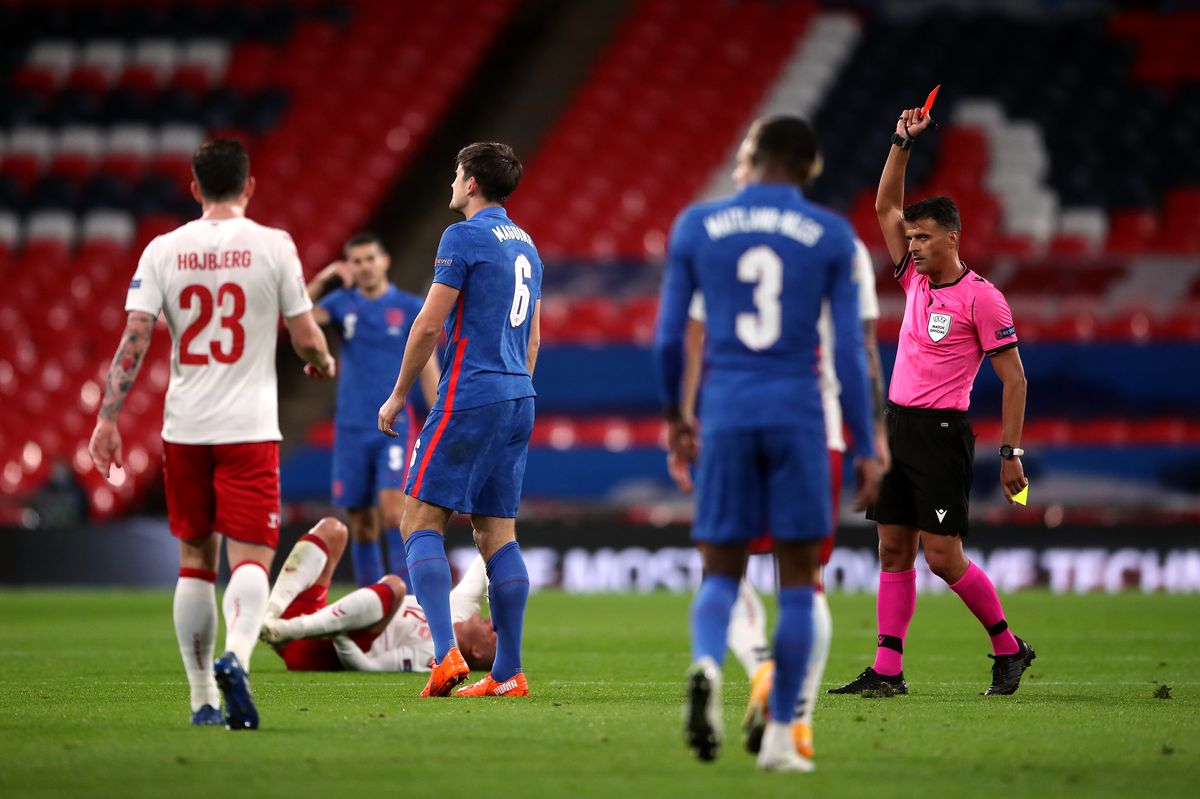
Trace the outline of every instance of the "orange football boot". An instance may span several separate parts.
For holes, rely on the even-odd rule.
[[[459,689],[456,693],[459,696],[486,697],[529,697],[528,683],[524,673],[519,672],[511,678],[503,682],[496,682],[489,673],[482,679],[472,684]]]
[[[813,731],[811,725],[803,722],[794,722],[792,726],[792,733],[795,744],[800,755],[810,760],[814,758]]]
[[[748,705],[743,721],[743,742],[749,752],[755,754],[759,753],[762,738],[769,716],[768,701],[774,678],[775,664],[772,659],[762,663],[752,677]]]
[[[466,680],[469,675],[469,669],[464,658],[457,647],[452,647],[440,663],[436,663],[433,668],[427,684],[420,694],[421,697],[444,697],[450,695],[454,687]]]

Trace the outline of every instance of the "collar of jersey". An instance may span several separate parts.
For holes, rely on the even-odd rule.
[[[498,216],[507,218],[507,214],[505,208],[501,206],[489,206],[480,210],[472,217],[472,221],[485,216]]]
[[[930,289],[941,289],[951,287],[962,281],[971,271],[971,270],[965,263],[960,261],[964,269],[961,275],[956,279],[948,283],[938,284],[933,284],[932,281],[929,285]]]
[[[740,197],[746,196],[765,197],[776,197],[794,199],[804,198],[802,192],[794,185],[783,183],[751,183],[742,188],[738,195]]]

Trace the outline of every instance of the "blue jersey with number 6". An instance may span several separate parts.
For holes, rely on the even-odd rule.
[[[433,282],[459,289],[460,295],[445,324],[448,347],[443,357],[442,376],[435,411],[456,411],[536,395],[526,363],[534,305],[541,297],[543,266],[531,238],[509,219],[503,207],[489,207],[478,212],[469,220],[452,225],[444,232],[437,252]]]

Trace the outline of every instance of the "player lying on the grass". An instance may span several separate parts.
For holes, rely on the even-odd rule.
[[[386,574],[379,582],[354,591],[331,604],[326,601],[330,582],[348,542],[348,528],[336,519],[327,517],[301,538],[292,549],[271,592],[260,639],[274,647],[290,671],[430,671],[434,658],[433,642],[423,610],[396,574]],[[490,622],[478,614],[488,586],[482,558],[476,557],[450,595],[451,616],[459,647],[471,668],[489,668],[495,655],[496,635]]]
[[[959,259],[961,221],[957,206],[948,197],[932,197],[904,206],[904,174],[914,140],[930,125],[931,118],[922,107],[901,112],[877,191],[876,210],[886,244],[896,266],[895,276],[906,295],[905,314],[889,391],[887,419],[892,465],[867,516],[877,523],[881,568],[877,607],[878,635],[875,662],[853,680],[829,693],[858,693],[887,685],[901,694],[907,691],[902,669],[903,642],[916,605],[915,564],[919,545],[932,572],[945,581],[983,626],[992,642],[992,681],[985,695],[1013,694],[1035,654],[1033,648],[1011,632],[993,582],[964,553],[963,538],[968,532],[970,490],[973,480],[975,437],[967,414],[971,390],[985,355],[1003,384],[1000,482],[1008,502],[1027,485],[1019,455],[1027,388],[1012,314],[1001,292]]]

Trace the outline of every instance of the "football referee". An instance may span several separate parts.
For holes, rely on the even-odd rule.
[[[1035,654],[1032,646],[1011,633],[996,591],[988,576],[965,556],[962,540],[968,533],[968,501],[973,478],[974,434],[967,413],[972,386],[985,355],[1003,384],[1001,484],[1008,501],[1029,483],[1022,472],[1020,443],[1026,396],[1026,383],[1011,312],[1001,292],[959,260],[960,213],[950,198],[934,197],[903,207],[904,176],[911,149],[932,118],[919,108],[902,111],[878,188],[876,210],[906,303],[885,417],[893,465],[883,479],[877,503],[868,509],[868,518],[877,521],[881,567],[877,605],[878,641],[875,662],[851,682],[828,693],[857,693],[889,687],[900,694],[908,692],[902,669],[903,642],[916,605],[915,558],[921,544],[931,571],[949,584],[989,633],[993,651],[992,683],[984,695],[1012,695]]]

